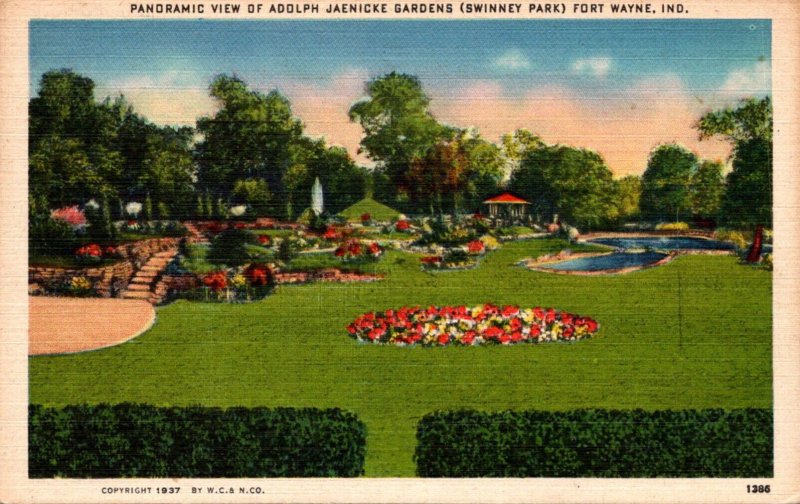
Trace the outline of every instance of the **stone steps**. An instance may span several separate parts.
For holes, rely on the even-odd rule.
[[[178,253],[177,248],[156,252],[147,261],[134,275],[122,295],[123,298],[130,299],[144,299],[153,304],[159,304],[166,294],[166,285],[158,280],[166,267]]]

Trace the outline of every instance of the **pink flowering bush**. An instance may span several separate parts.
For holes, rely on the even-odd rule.
[[[347,327],[349,334],[359,341],[380,344],[439,346],[455,345],[468,346],[486,344],[499,344],[538,343],[560,341],[575,341],[591,337],[600,327],[594,319],[548,308],[522,308],[513,305],[501,306],[486,304],[477,306],[407,307],[363,314]]]
[[[78,227],[88,224],[84,213],[77,205],[69,207],[65,207],[51,211],[51,218],[62,221],[73,227]]]

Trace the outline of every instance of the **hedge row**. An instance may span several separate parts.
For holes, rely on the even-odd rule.
[[[31,478],[184,477],[354,477],[363,474],[366,440],[366,427],[355,415],[338,409],[245,408],[163,407],[126,403],[117,405],[80,405],[54,409],[32,404],[29,409],[29,474]]]
[[[418,423],[416,458],[418,476],[427,477],[771,477],[773,473],[773,412],[767,409],[655,411],[630,410],[626,411],[588,409],[563,412],[528,411],[492,413],[470,411],[435,412],[426,416]]]

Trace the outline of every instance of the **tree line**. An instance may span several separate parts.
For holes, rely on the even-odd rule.
[[[311,188],[317,177],[322,183],[326,209],[334,214],[367,195],[407,213],[454,214],[477,211],[483,198],[508,189],[531,202],[531,214],[542,220],[558,217],[582,228],[607,227],[634,220],[665,221],[699,219],[738,227],[771,223],[772,107],[769,98],[744,100],[739,106],[706,113],[696,124],[701,140],[719,135],[733,144],[732,171],[723,177],[723,163],[699,159],[693,152],[674,143],[657,146],[651,153],[644,175],[616,178],[601,156],[594,151],[563,145],[550,145],[524,128],[503,136],[497,144],[485,139],[476,131],[443,124],[429,111],[430,100],[417,76],[392,72],[366,82],[366,97],[350,106],[349,117],[364,129],[359,151],[375,162],[372,168],[359,167],[344,149],[305,135],[303,123],[293,115],[290,101],[276,90],[265,94],[252,90],[238,76],[218,75],[208,89],[219,104],[217,113],[199,118],[195,127],[156,126],[138,113],[122,96],[97,102],[92,80],[66,69],[43,74],[38,95],[30,101],[29,186],[32,208],[40,211],[97,200],[116,217],[124,216],[124,202],[142,201],[149,218],[211,218],[224,216],[227,208],[244,204],[249,214],[291,219],[310,206]]]

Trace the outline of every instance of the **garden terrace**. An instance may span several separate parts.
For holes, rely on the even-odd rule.
[[[354,413],[367,424],[366,476],[415,476],[416,425],[423,416],[434,411],[469,409],[494,411],[530,409],[560,411],[582,408],[665,410],[720,408],[772,408],[772,330],[771,275],[767,271],[743,266],[732,256],[679,256],[667,265],[630,275],[591,277],[561,276],[514,267],[523,258],[555,253],[572,246],[557,238],[513,241],[485,255],[477,268],[437,276],[420,269],[420,255],[389,249],[373,270],[384,277],[381,282],[280,285],[265,299],[247,304],[201,303],[182,300],[157,308],[158,320],[150,330],[126,344],[94,352],[69,356],[31,358],[29,365],[30,402],[51,406],[81,403],[132,402],[163,405],[244,406],[341,408]],[[592,317],[602,325],[595,337],[574,344],[506,345],[431,348],[361,345],[347,336],[346,327],[362,313],[406,306],[478,305],[488,302],[526,307],[549,306]]]

